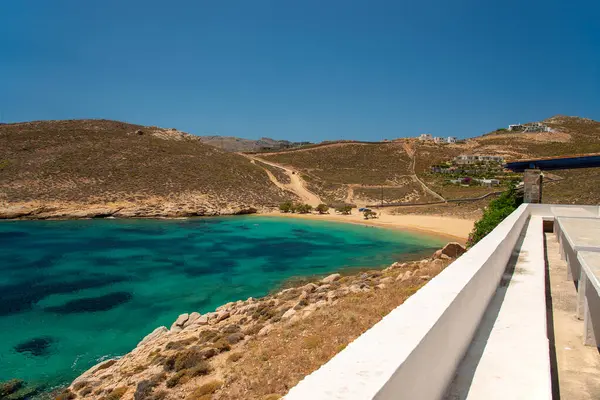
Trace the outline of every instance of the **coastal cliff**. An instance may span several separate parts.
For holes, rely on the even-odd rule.
[[[260,299],[250,298],[226,304],[209,313],[202,315],[196,312],[181,314],[169,328],[160,326],[143,339],[134,350],[120,358],[106,361],[87,370],[56,398],[64,400],[77,398],[139,400],[148,399],[278,399],[301,379],[327,361],[440,272],[465,250],[459,244],[450,243],[430,257],[419,261],[396,263],[383,270],[373,270],[346,276],[332,274],[320,280],[285,289]]]

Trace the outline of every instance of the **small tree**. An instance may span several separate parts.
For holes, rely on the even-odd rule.
[[[320,214],[323,214],[328,213],[329,207],[325,204],[321,203],[316,207],[316,211]]]
[[[279,205],[279,208],[282,213],[287,213],[292,212],[292,209],[293,205],[291,201],[287,201],[282,203]]]
[[[371,210],[365,210],[363,214],[365,219],[368,220],[370,218],[375,218],[377,217],[377,213]]]
[[[301,214],[305,214],[311,212],[312,208],[312,206],[308,204],[298,204],[296,207],[296,211]]]
[[[339,212],[344,215],[350,215],[352,210],[352,207],[348,205],[344,205],[344,206],[339,207],[335,210],[338,212]]]

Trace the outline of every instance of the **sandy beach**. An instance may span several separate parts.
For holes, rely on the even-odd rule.
[[[278,211],[258,215],[265,216],[269,216],[293,218],[331,221],[357,224],[369,226],[375,226],[401,230],[418,232],[438,236],[450,240],[465,244],[469,234],[473,228],[474,220],[434,215],[394,215],[383,212],[378,213],[378,218],[374,219],[365,220],[363,215],[356,210],[350,215],[342,215],[330,210],[330,214],[298,214],[282,213]]]

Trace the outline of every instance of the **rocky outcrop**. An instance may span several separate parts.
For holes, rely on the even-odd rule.
[[[433,258],[437,259],[442,258],[450,259],[453,258],[457,258],[466,252],[466,248],[456,242],[452,242],[445,245],[442,249],[438,250],[434,253]]]
[[[201,216],[237,215],[253,214],[264,210],[245,205],[234,205],[226,207],[217,207],[208,203],[203,205],[180,202],[172,203],[168,202],[134,203],[124,203],[118,206],[114,206],[98,204],[74,203],[67,203],[57,202],[40,204],[36,203],[12,204],[0,204],[0,219],[24,219],[33,220],[56,219],[84,219],[107,218],[179,218]]]
[[[147,390],[145,381],[151,383],[149,391],[167,399],[185,398],[190,390],[211,377],[226,375],[228,364],[227,352],[234,351],[238,356],[255,339],[270,335],[280,326],[287,330],[321,310],[334,307],[347,296],[360,296],[366,293],[407,284],[411,287],[424,284],[452,261],[444,257],[410,262],[398,262],[383,270],[371,270],[348,276],[337,273],[298,287],[288,288],[259,299],[250,298],[224,304],[212,312],[201,314],[197,312],[183,313],[176,318],[170,329],[159,327],[143,339],[133,351],[118,359],[110,360],[92,368],[75,380],[68,390],[67,397],[103,398],[111,396],[115,390],[123,391],[122,400],[128,400],[140,397],[133,395],[142,389]]]

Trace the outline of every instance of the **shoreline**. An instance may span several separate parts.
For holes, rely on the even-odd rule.
[[[259,216],[276,217],[347,223],[372,227],[377,227],[423,234],[445,240],[458,242],[463,245],[466,243],[469,234],[473,228],[475,221],[473,220],[441,216],[437,215],[393,215],[381,212],[378,219],[365,220],[362,214],[339,215],[341,214],[300,214],[282,213],[278,211],[253,214]]]
[[[203,217],[218,217],[244,215],[256,215],[273,217],[320,220],[391,229],[423,234],[436,237],[443,240],[454,241],[465,244],[476,220],[436,215],[409,214],[395,215],[379,210],[379,218],[366,220],[356,209],[351,215],[343,215],[335,213],[317,214],[299,214],[283,213],[272,208],[255,208],[247,206],[238,206],[227,209],[180,209],[174,210],[167,207],[149,208],[145,207],[131,208],[116,207],[107,205],[89,205],[85,207],[60,207],[14,205],[7,207],[0,207],[0,221],[47,220],[119,219],[183,219]]]
[[[345,346],[381,319],[376,311],[385,306],[385,315],[394,309],[440,272],[465,250],[450,243],[429,256],[420,260],[394,263],[383,269],[372,269],[345,275],[334,273],[324,277],[311,279],[260,297],[226,303],[207,313],[190,312],[179,315],[170,327],[161,326],[148,333],[132,350],[122,356],[102,361],[80,374],[58,396],[62,398],[72,398],[78,395],[100,400],[109,394],[119,393],[123,400],[134,400],[144,382],[153,382],[149,391],[159,393],[168,400],[187,396],[201,385],[220,381],[215,390],[230,390],[236,397],[240,393],[234,387],[237,381],[233,376],[243,371],[250,374],[256,370],[262,378],[263,358],[270,347],[265,344],[280,340],[284,332],[294,341],[299,341],[303,347],[312,343],[311,339],[324,334],[322,324],[324,319],[332,320],[324,326],[348,325],[345,329],[325,333],[331,343],[324,343],[336,353],[340,351],[340,342]],[[322,365],[322,356],[311,360],[311,365],[303,366],[301,377]],[[298,377],[288,377],[289,383],[279,390],[278,399],[298,382]],[[357,302],[368,309],[359,324],[355,320]],[[289,364],[294,356],[289,354],[297,349],[293,346],[281,352],[284,364]],[[237,369],[234,365],[245,361],[250,363],[257,362],[259,368]],[[196,369],[198,363],[203,363],[205,372],[198,374]],[[306,329],[315,331],[307,340]],[[182,366],[173,368],[178,362]]]

